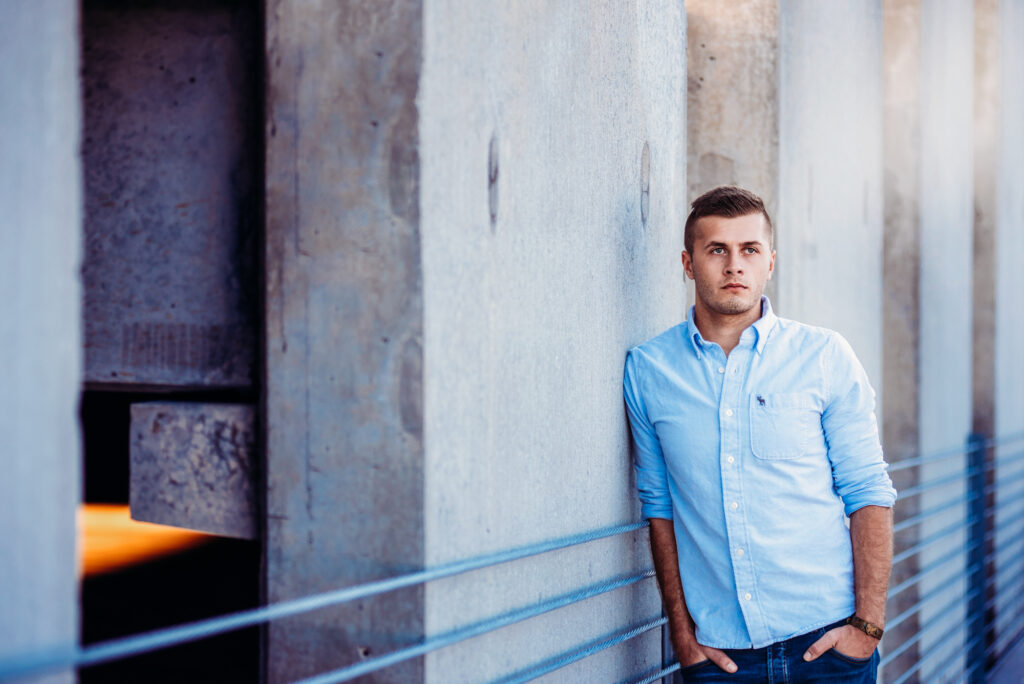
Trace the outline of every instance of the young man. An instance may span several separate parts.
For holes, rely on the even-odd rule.
[[[892,514],[896,496],[883,461],[874,412],[874,393],[849,344],[838,333],[776,317],[763,290],[774,269],[773,227],[761,199],[744,189],[719,186],[695,200],[685,228],[682,266],[696,286],[696,302],[687,320],[628,352],[623,390],[632,430],[637,484],[643,516],[649,520],[652,552],[674,647],[685,681],[784,682],[875,682],[892,554]]]

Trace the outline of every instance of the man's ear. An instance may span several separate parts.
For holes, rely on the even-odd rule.
[[[692,268],[692,259],[690,254],[684,249],[681,253],[681,259],[684,270],[685,275],[694,281],[694,278]]]
[[[770,264],[769,263],[768,279],[770,280],[774,272],[774,266],[776,255],[775,250],[772,250]]]

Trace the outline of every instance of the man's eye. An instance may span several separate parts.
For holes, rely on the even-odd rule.
[[[745,249],[748,254],[753,254],[758,252],[757,248],[752,247],[749,247]]]
[[[720,248],[713,248],[711,251],[712,254],[719,254],[724,253],[724,248],[718,247]]]

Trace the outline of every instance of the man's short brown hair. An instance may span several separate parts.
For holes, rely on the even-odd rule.
[[[685,223],[684,236],[684,244],[686,251],[692,255],[695,236],[695,225],[698,219],[709,216],[728,218],[734,218],[760,212],[765,218],[768,236],[769,250],[773,243],[773,230],[772,223],[761,198],[749,191],[736,186],[718,186],[695,199],[691,205],[692,209]]]

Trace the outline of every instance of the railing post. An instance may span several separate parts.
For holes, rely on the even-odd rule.
[[[986,551],[988,545],[985,541],[987,499],[985,489],[987,477],[985,435],[971,432],[967,440],[967,484],[970,501],[967,514],[971,521],[966,542],[969,549],[967,566],[970,570],[968,581],[968,590],[971,597],[967,607],[967,619],[969,628],[966,637],[971,645],[967,655],[966,667],[981,663],[971,671],[969,681],[973,684],[984,684],[986,667],[984,663],[989,622],[985,612],[987,592],[987,574]]]

